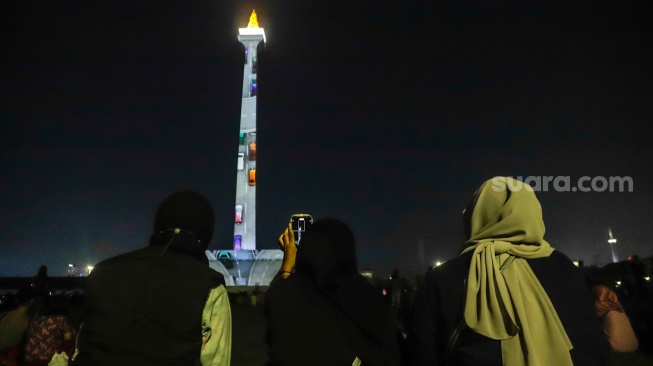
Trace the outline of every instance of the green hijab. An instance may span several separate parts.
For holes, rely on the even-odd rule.
[[[467,233],[469,238],[461,254],[473,251],[468,277],[464,316],[466,324],[474,331],[493,339],[501,340],[503,364],[508,366],[519,365],[565,366],[573,365],[569,351],[573,348],[561,322],[548,296],[525,259],[548,257],[554,250],[543,238],[545,230],[540,204],[530,186],[514,179],[505,177],[495,177],[482,184],[464,213]]]

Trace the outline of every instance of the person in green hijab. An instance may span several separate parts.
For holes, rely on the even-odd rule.
[[[409,329],[410,365],[479,365],[534,366],[605,365],[609,347],[593,312],[592,298],[582,272],[563,254],[553,248],[544,238],[545,228],[540,204],[532,188],[523,182],[507,177],[495,177],[483,183],[463,212],[465,233],[467,240],[459,256],[430,271],[427,276],[413,308]]]

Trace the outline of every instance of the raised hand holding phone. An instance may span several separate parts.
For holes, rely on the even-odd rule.
[[[293,270],[295,265],[297,247],[295,243],[295,237],[292,226],[292,223],[289,223],[288,226],[279,238],[278,243],[279,247],[284,253],[282,265],[280,271],[282,277],[285,278],[289,277]]]

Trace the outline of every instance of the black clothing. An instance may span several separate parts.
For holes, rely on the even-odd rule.
[[[167,247],[167,250],[188,256],[198,260],[202,263],[207,266],[209,265],[208,259],[205,253],[206,249],[202,243],[198,241],[196,237],[191,233],[183,230],[176,234],[173,230],[166,230],[161,232],[155,232],[150,239],[150,246],[159,246],[163,251],[163,247]]]
[[[69,321],[73,326],[83,322],[78,341],[79,353],[71,365],[137,365],[141,366],[182,365],[187,366],[199,362],[202,339],[201,330],[202,314],[209,291],[224,282],[222,275],[192,257],[168,249],[161,258],[165,246],[152,246],[109,259],[97,265],[86,283],[84,305],[69,317]]]
[[[431,365],[502,365],[501,342],[480,335],[464,326],[451,352],[447,357],[447,345],[452,335],[463,319],[464,280],[469,268],[472,251],[433,269],[427,276],[412,310],[409,332],[409,354],[412,358],[407,364],[412,366]],[[592,297],[582,272],[563,254],[556,250],[548,257],[528,260],[529,265],[549,297],[573,346],[570,353],[575,366],[592,366],[605,365],[610,348],[599,321],[595,315]]]
[[[385,338],[386,348],[359,329],[353,321],[316,291],[311,281],[302,276],[293,275],[286,279],[279,277],[275,279],[266,293],[265,312],[268,323],[266,336],[269,352],[268,366],[292,366],[296,365],[335,366],[351,366],[356,357],[362,360],[362,365],[398,365],[399,357],[396,342],[396,335],[388,322],[383,335],[377,334],[375,338]],[[385,321],[381,319],[378,325],[383,326]]]
[[[295,273],[286,279],[278,277],[272,282],[266,294],[265,311],[268,322],[266,339],[269,347],[269,365],[301,365],[350,366],[358,356],[363,365],[399,365],[398,328],[392,323],[387,305],[365,278],[358,274],[353,235],[345,224],[334,219],[317,220],[306,232],[298,249]]]

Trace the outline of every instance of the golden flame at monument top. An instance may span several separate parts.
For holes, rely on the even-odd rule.
[[[239,36],[262,36],[262,40],[265,42],[266,41],[264,29],[259,27],[256,11],[254,9],[250,16],[248,24],[246,28],[239,28]]]
[[[259,28],[258,22],[257,19],[257,15],[254,8],[251,14],[249,20],[249,24],[248,22],[247,28]]]

